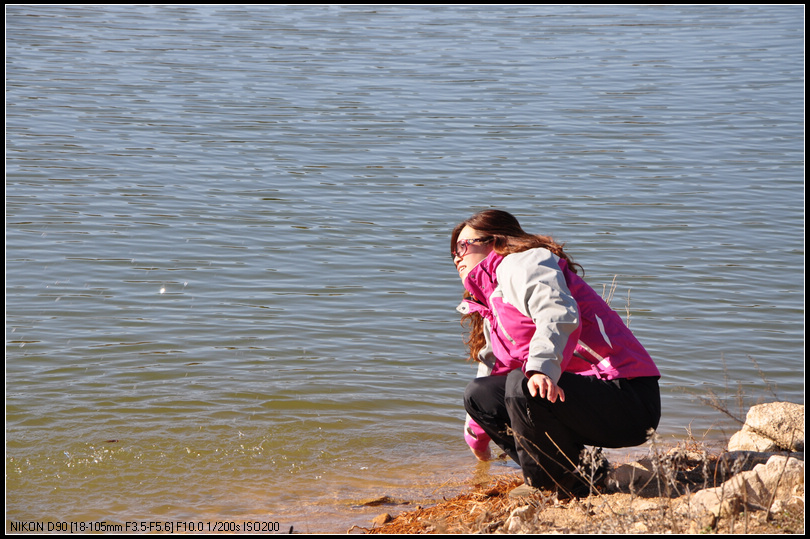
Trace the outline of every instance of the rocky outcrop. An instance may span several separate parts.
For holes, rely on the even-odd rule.
[[[742,429],[731,437],[728,446],[729,451],[756,451],[761,452],[784,451],[804,452],[804,406],[799,404],[784,402],[774,402],[751,407],[749,411]]]
[[[771,513],[778,513],[792,506],[796,506],[803,509],[804,501],[804,462],[794,457],[779,455],[774,455],[768,459],[767,464],[757,464],[753,470],[740,473],[717,487],[700,490],[691,497],[687,508],[694,513],[711,513],[716,518],[732,516],[744,510],[753,511],[767,511]]]
[[[775,401],[750,408],[743,428],[732,436],[726,452],[710,460],[705,453],[678,447],[663,455],[656,455],[614,468],[610,481],[615,488],[639,492],[651,487],[663,494],[670,484],[688,485],[687,476],[691,473],[694,486],[711,481],[719,486],[701,489],[690,496],[684,496],[681,511],[696,516],[705,515],[713,526],[719,518],[732,516],[742,511],[767,511],[768,515],[789,511],[804,512],[804,405]]]
[[[804,405],[785,402],[773,402],[752,407],[749,411],[743,428],[733,435],[728,445],[729,452],[721,456],[726,462],[726,469],[739,472],[717,487],[700,490],[691,497],[687,505],[689,512],[710,514],[715,519],[732,516],[741,511],[767,511],[769,515],[788,510],[804,511]],[[751,470],[746,464],[756,463]]]

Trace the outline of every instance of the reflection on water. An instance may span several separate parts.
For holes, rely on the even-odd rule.
[[[697,398],[712,392],[725,396],[735,412],[760,399],[803,400],[803,139],[803,28],[798,7],[672,6],[648,7],[308,6],[12,6],[7,9],[6,354],[7,515],[14,521],[273,519],[313,531],[345,531],[345,523],[366,514],[347,501],[381,494],[424,501],[469,484],[478,473],[461,437],[461,392],[475,370],[465,362],[455,310],[461,289],[448,258],[447,236],[453,225],[482,207],[497,206],[516,213],[525,227],[563,240],[597,290],[616,284],[612,303],[655,357],[663,375],[662,439],[720,438],[732,424]]]

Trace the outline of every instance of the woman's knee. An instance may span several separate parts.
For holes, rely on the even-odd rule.
[[[468,402],[476,400],[478,396],[484,394],[486,391],[483,385],[480,381],[480,378],[476,378],[469,382],[465,389],[464,396],[464,400],[465,404]]]
[[[512,400],[513,399],[524,399],[528,390],[527,387],[527,379],[524,373],[519,369],[515,369],[506,376],[505,391],[505,398]]]

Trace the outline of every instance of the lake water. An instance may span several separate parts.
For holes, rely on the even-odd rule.
[[[515,213],[526,229],[562,240],[598,292],[616,286],[612,302],[654,357],[663,375],[662,441],[721,440],[736,425],[702,400],[716,394],[738,415],[752,403],[778,399],[804,403],[804,6],[48,6],[6,6],[6,531],[21,522],[94,523],[103,532],[128,523],[266,522],[282,531],[342,532],[383,510],[358,507],[358,500],[383,494],[424,504],[464,488],[480,473],[461,436],[463,390],[475,369],[465,361],[456,307],[462,290],[448,254],[451,227],[481,208],[498,207]]]

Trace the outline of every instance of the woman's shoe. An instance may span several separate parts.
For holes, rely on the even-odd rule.
[[[525,483],[511,490],[508,494],[508,498],[513,499],[517,499],[522,498],[531,497],[541,490],[527,485]]]

